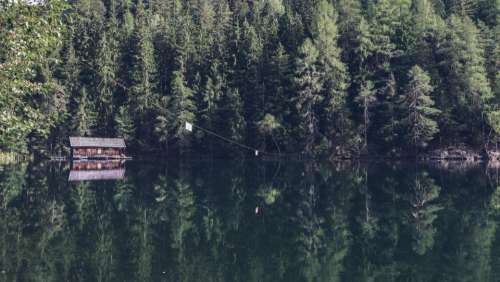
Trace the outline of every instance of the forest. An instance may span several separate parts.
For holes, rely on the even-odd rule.
[[[21,1],[0,0],[0,151],[21,153],[40,152],[44,155],[67,152],[68,136],[124,137],[131,151],[155,154],[188,154],[194,152],[224,156],[243,153],[241,149],[217,139],[201,130],[189,132],[183,128],[186,121],[231,140],[269,153],[305,154],[315,156],[357,156],[365,154],[403,156],[452,145],[479,148],[496,147],[500,133],[500,0],[151,0],[48,0],[32,3]]]

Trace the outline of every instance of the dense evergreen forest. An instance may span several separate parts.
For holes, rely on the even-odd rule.
[[[71,1],[49,0],[33,5],[7,0],[1,0],[0,8],[0,150],[21,152],[38,151],[53,153],[66,149],[68,136],[123,136],[133,151],[173,153],[208,152],[215,155],[232,154],[242,151],[196,129],[192,134],[183,129],[187,121],[231,139],[264,151],[347,156],[368,153],[399,155],[452,145],[464,144],[477,149],[495,145],[500,132],[500,0],[160,0],[91,0]]]

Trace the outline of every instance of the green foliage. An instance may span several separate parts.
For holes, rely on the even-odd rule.
[[[304,140],[303,144],[305,152],[312,154],[317,143],[316,140],[319,134],[319,107],[324,99],[324,95],[322,95],[323,85],[322,78],[318,70],[318,65],[319,51],[310,40],[306,40],[299,50],[299,56],[296,62],[295,81],[297,90],[296,105],[299,117],[300,138]]]
[[[418,148],[425,148],[434,137],[439,131],[437,123],[433,118],[441,112],[438,109],[434,108],[434,102],[430,96],[434,88],[430,84],[430,76],[418,66],[414,66],[408,73],[409,82],[400,101],[401,105],[402,119],[400,123],[404,130],[404,136],[407,141]]]
[[[448,28],[446,36],[442,40],[441,47],[437,51],[441,58],[440,62],[442,75],[442,83],[439,89],[441,93],[438,105],[445,113],[450,118],[444,121],[443,129],[445,133],[462,140],[470,142],[481,142],[471,138],[475,129],[482,125],[483,121],[482,117],[484,112],[491,107],[493,95],[487,77],[485,65],[484,51],[483,47],[479,44],[480,37],[478,28],[474,24],[468,17],[463,18],[453,15],[448,19]]]
[[[341,59],[341,50],[337,43],[338,38],[337,19],[337,14],[331,3],[325,0],[319,2],[316,15],[313,20],[312,26],[313,42],[319,52],[318,63],[319,65],[318,70],[322,78],[323,88],[325,100],[321,110],[325,117],[324,119],[329,126],[324,126],[325,132],[329,138],[335,138],[336,134],[342,132],[346,126],[344,120],[346,115],[346,101],[348,82],[349,80],[346,67]]]
[[[98,132],[102,135],[109,135],[109,129],[112,128],[113,100],[113,95],[115,91],[116,81],[115,77],[116,69],[116,55],[112,53],[112,46],[108,34],[104,33],[98,48],[97,57],[97,79],[98,79],[96,92],[97,96],[97,114],[98,112],[97,122],[99,126]]]
[[[76,102],[78,105],[72,118],[72,131],[75,136],[92,136],[94,131],[96,127],[96,113],[92,103],[89,99],[86,87],[82,87]]]
[[[127,140],[132,141],[134,140],[135,127],[134,126],[133,120],[131,118],[130,111],[126,105],[120,107],[114,119],[116,125],[116,129],[117,135]]]
[[[365,150],[368,145],[368,130],[370,125],[371,119],[370,117],[371,115],[370,111],[376,101],[374,86],[373,81],[365,81],[361,86],[360,92],[355,101],[357,102],[359,106],[362,110],[363,120],[363,130],[364,142]]]
[[[169,115],[169,129],[173,137],[179,140],[180,145],[184,147],[189,145],[191,134],[184,129],[184,126],[186,122],[194,123],[196,107],[193,101],[193,92],[186,84],[182,70],[178,70],[173,73],[173,78],[171,84],[171,98],[168,103]]]
[[[58,95],[62,92],[60,87],[50,74],[58,60],[57,51],[61,46],[61,42],[66,29],[61,20],[66,5],[64,1],[48,1],[42,5],[28,5],[24,1],[18,2],[3,1],[0,5],[0,24],[2,28],[0,32],[0,91],[0,148],[10,150],[21,151],[25,148],[28,135],[35,136],[43,139],[48,137],[50,130],[56,123],[58,116],[59,105]]]
[[[495,112],[500,107],[499,37],[500,3],[496,0],[333,0],[272,0],[260,1],[192,0],[145,1],[85,0],[69,2],[51,0],[35,5],[14,1],[3,1],[0,6],[0,150],[15,151],[61,149],[68,134],[109,136],[124,135],[136,151],[177,152],[197,151],[224,155],[236,149],[230,146],[214,146],[216,140],[201,132],[187,133],[182,125],[187,121],[249,146],[276,152],[283,146],[286,152],[347,156],[364,149],[379,153],[395,154],[402,151],[411,133],[403,125],[410,114],[400,103],[408,98],[406,86],[411,84],[407,71],[417,64],[427,71],[428,84],[433,86],[431,108],[443,112],[437,118],[422,112],[421,124],[430,131],[417,142],[419,147],[426,147],[434,137],[439,137],[440,146],[458,142],[481,148],[489,139],[489,131],[497,135]]]
[[[274,131],[280,128],[281,126],[280,124],[273,115],[269,114],[265,114],[264,118],[258,123],[259,130],[264,133],[270,134]]]

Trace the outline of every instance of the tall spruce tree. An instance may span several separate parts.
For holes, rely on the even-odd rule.
[[[439,131],[438,125],[434,118],[441,112],[434,107],[434,102],[431,96],[433,88],[430,84],[430,78],[428,74],[418,66],[414,66],[408,73],[408,77],[409,81],[403,94],[400,99],[401,113],[402,119],[400,124],[404,132],[404,138],[413,145],[415,149],[425,148]]]
[[[196,106],[193,100],[193,92],[187,85],[185,80],[184,71],[181,62],[181,69],[174,71],[172,76],[170,100],[168,102],[168,107],[169,113],[168,124],[172,137],[176,139],[180,147],[181,151],[188,149],[191,142],[191,134],[184,129],[185,122],[194,123],[195,120]]]
[[[128,102],[128,106],[133,116],[134,123],[142,126],[136,126],[136,140],[140,142],[142,146],[148,147],[153,140],[154,116],[154,112],[158,98],[156,80],[156,68],[154,54],[154,48],[152,42],[152,34],[150,28],[150,18],[149,11],[145,10],[142,0],[138,0],[136,7],[136,13],[134,29],[130,37],[131,56],[130,83],[129,89],[127,94]]]
[[[130,142],[134,143],[135,133],[135,127],[133,121],[131,117],[130,111],[127,105],[122,105],[118,110],[114,118],[115,129],[117,136],[121,137]]]
[[[383,125],[379,131],[382,138],[383,143],[386,147],[385,149],[391,148],[391,153],[395,153],[395,148],[394,148],[399,140],[397,113],[398,86],[395,77],[392,73],[391,74],[385,88],[381,90],[383,90],[383,98],[380,109],[382,117]]]
[[[364,141],[364,150],[368,150],[368,136],[369,128],[371,121],[371,117],[372,113],[370,112],[372,107],[373,107],[375,102],[377,101],[376,96],[376,92],[374,89],[374,85],[372,81],[368,80],[363,82],[361,86],[360,92],[355,101],[357,102],[359,106],[362,110],[363,123],[362,128],[362,133]]]
[[[95,131],[96,125],[96,113],[95,109],[94,104],[89,98],[87,90],[85,86],[83,86],[80,91],[79,96],[76,101],[77,101],[77,107],[73,116],[72,127],[73,134],[80,136],[92,136]]]
[[[488,108],[492,98],[492,92],[486,74],[484,54],[484,49],[479,44],[479,31],[475,25],[468,17],[463,18],[453,15],[448,19],[448,31],[441,43],[441,47],[437,52],[440,57],[440,68],[442,81],[438,107],[445,111],[443,122],[443,132],[455,142],[482,143],[484,138],[483,132],[477,129],[484,129],[484,113]]]
[[[300,132],[297,134],[302,141],[303,151],[308,154],[313,154],[314,150],[317,145],[317,139],[321,134],[319,130],[319,120],[320,106],[324,100],[323,89],[323,83],[321,75],[318,70],[318,66],[319,52],[310,39],[307,38],[299,50],[299,54],[295,66],[295,81],[297,92],[295,100],[299,118],[299,125]]]
[[[246,122],[243,113],[243,102],[238,90],[234,88],[226,88],[223,93],[222,97],[220,98],[218,107],[217,108],[216,122],[219,126],[219,131],[221,135],[234,141],[243,143],[246,129]],[[227,147],[224,144],[224,148],[229,152],[235,149],[234,147]]]
[[[116,65],[116,51],[111,48],[107,33],[104,31],[99,47],[97,55],[97,79],[98,81],[96,86],[97,110],[98,115],[97,118],[98,127],[96,131],[100,134],[106,136],[111,135],[113,118],[113,95],[115,91],[116,81],[115,83]]]
[[[237,50],[236,83],[238,86],[240,94],[243,100],[244,110],[244,115],[247,122],[247,140],[253,145],[257,145],[260,141],[257,125],[263,115],[260,109],[264,108],[265,98],[263,91],[261,77],[261,67],[262,43],[256,32],[254,27],[246,20],[244,20],[241,29],[240,45]]]
[[[324,117],[324,131],[328,136],[329,139],[334,139],[344,132],[346,126],[344,122],[347,117],[346,108],[346,91],[348,84],[348,78],[346,66],[341,60],[341,50],[338,46],[337,14],[332,4],[325,0],[319,2],[312,23],[313,42],[319,52],[319,71],[323,77],[322,80],[325,99],[321,110]]]
[[[130,88],[129,98],[132,107],[132,111],[139,116],[143,116],[149,110],[154,107],[155,98],[155,78],[154,49],[152,43],[152,37],[148,21],[149,15],[147,11],[145,11],[143,2],[139,0],[136,9],[136,18],[134,30],[131,36],[131,45],[133,52],[131,75],[132,84]]]

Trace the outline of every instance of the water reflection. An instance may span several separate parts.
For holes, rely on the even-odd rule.
[[[485,167],[456,170],[411,165],[302,163],[280,164],[275,163],[205,162],[167,164],[163,165],[130,162],[124,179],[113,181],[90,181],[68,182],[69,165],[43,163],[0,166],[0,281],[307,281],[497,281],[500,276],[500,232],[497,228],[500,217],[500,191],[496,175]]]
[[[124,178],[125,172],[125,160],[73,160],[71,164],[71,169],[69,173],[68,181],[85,181],[108,180],[120,180]]]

